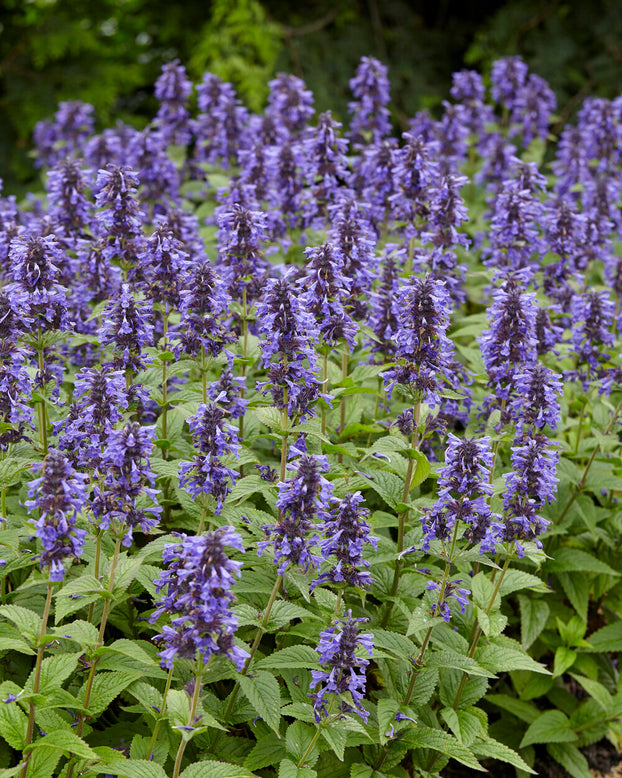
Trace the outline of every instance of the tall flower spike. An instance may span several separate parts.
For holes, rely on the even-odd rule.
[[[44,548],[39,558],[40,569],[49,568],[50,581],[58,582],[63,580],[65,572],[63,561],[69,557],[79,557],[82,551],[87,532],[76,527],[76,515],[83,507],[86,501],[86,486],[88,479],[87,474],[77,473],[63,454],[55,449],[50,449],[42,464],[37,466],[42,474],[30,483],[28,494],[31,499],[25,503],[29,510],[39,509],[39,520],[29,520],[35,526],[36,534]]]
[[[327,582],[338,583],[342,582],[362,588],[368,588],[372,582],[371,575],[360,567],[368,568],[370,564],[363,559],[363,545],[370,544],[376,551],[378,539],[370,536],[370,529],[367,519],[370,510],[362,506],[365,501],[360,492],[346,494],[342,500],[332,498],[338,505],[330,512],[330,517],[317,527],[324,536],[319,545],[322,558],[327,562],[332,555],[337,559],[330,570],[320,575],[311,585],[311,591],[317,586]]]
[[[243,288],[247,289],[247,299],[249,303],[259,295],[263,279],[268,269],[263,255],[263,245],[266,240],[266,216],[261,210],[251,209],[235,203],[221,212],[218,217],[219,269],[227,287],[228,292],[235,300],[241,300]]]
[[[139,182],[136,172],[128,167],[109,164],[106,168],[99,170],[95,187],[96,195],[96,206],[101,209],[95,216],[95,229],[97,236],[101,238],[104,244],[103,253],[106,259],[119,261],[129,269],[133,267],[142,248],[143,239],[142,232],[142,223],[139,203],[136,195]]]
[[[399,325],[395,338],[397,345],[395,355],[398,364],[381,374],[385,383],[389,398],[396,384],[408,386],[431,405],[439,404],[441,384],[445,368],[449,366],[453,351],[453,347],[446,334],[449,323],[450,299],[444,283],[428,276],[422,279],[416,278],[397,294],[397,303],[399,314]]]
[[[303,454],[297,461],[288,465],[288,469],[296,471],[294,477],[284,482],[279,482],[279,495],[277,501],[279,512],[279,521],[274,525],[263,527],[268,537],[267,541],[261,541],[258,545],[258,553],[260,557],[267,546],[274,545],[274,563],[278,565],[278,573],[282,575],[290,564],[302,566],[306,571],[311,564],[317,568],[321,560],[309,552],[317,537],[308,537],[315,517],[325,519],[328,514],[328,506],[332,496],[333,486],[321,475],[330,469],[326,456],[312,456]]]
[[[357,646],[363,647],[371,659],[373,655],[373,634],[360,634],[358,624],[367,622],[367,618],[353,618],[350,610],[345,619],[337,620],[336,625],[321,632],[319,645],[316,650],[319,654],[319,663],[327,668],[322,670],[312,670],[311,690],[320,685],[318,691],[309,695],[313,698],[315,719],[319,724],[322,715],[328,716],[325,697],[329,694],[339,695],[340,699],[339,710],[345,713],[357,713],[366,723],[370,713],[362,706],[366,685],[365,669],[369,663],[368,659],[356,656]]]
[[[239,475],[237,471],[222,464],[220,458],[229,454],[237,454],[240,447],[238,441],[236,428],[224,421],[225,411],[214,403],[201,403],[196,414],[188,418],[188,423],[194,442],[200,453],[190,462],[182,462],[179,467],[180,484],[195,498],[200,494],[211,495],[216,499],[216,516],[220,513],[226,496]]]
[[[365,139],[365,134],[370,133],[372,141],[377,143],[385,136],[390,134],[391,128],[389,113],[387,106],[390,100],[390,86],[387,67],[375,58],[364,56],[360,62],[355,75],[350,81],[350,89],[356,99],[348,104],[348,109],[352,117],[350,132],[353,142],[359,143]]]
[[[171,626],[166,625],[156,639],[162,640],[164,646],[160,653],[162,666],[171,669],[176,657],[194,659],[198,656],[207,664],[212,655],[223,655],[229,657],[240,671],[249,655],[235,644],[234,637],[238,621],[231,608],[234,597],[230,590],[243,564],[230,559],[224,549],[228,546],[243,552],[242,539],[233,527],[225,526],[201,536],[189,537],[181,533],[179,544],[166,546],[162,557],[167,567],[160,578],[154,582],[158,590],[167,589],[150,620],[154,624],[163,612],[173,615]]]
[[[147,304],[134,298],[128,284],[123,284],[120,295],[109,303],[102,315],[103,323],[99,333],[102,344],[113,344],[114,350],[113,367],[135,370],[140,371],[147,364],[147,356],[142,350],[145,345],[153,345],[153,326],[151,322]]]
[[[516,393],[511,402],[511,410],[516,423],[518,433],[528,431],[530,427],[542,430],[547,424],[554,430],[560,420],[560,407],[558,397],[562,392],[563,386],[560,377],[551,370],[537,362],[532,366],[526,367],[524,371],[516,375],[515,384]]]
[[[278,123],[283,124],[290,132],[297,133],[303,129],[314,112],[313,104],[314,100],[312,92],[307,89],[303,80],[293,75],[279,73],[276,78],[268,83],[270,91],[266,113]]]
[[[167,144],[180,145],[187,145],[191,138],[187,105],[188,99],[192,91],[192,82],[187,78],[185,69],[177,60],[163,65],[161,74],[156,81],[154,90],[156,98],[160,101],[160,106],[154,123],[162,133]]]

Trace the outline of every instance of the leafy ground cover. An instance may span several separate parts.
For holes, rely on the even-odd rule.
[[[620,180],[622,103],[591,97],[558,139],[548,135],[556,100],[547,84],[515,57],[495,62],[487,84],[472,70],[458,73],[440,121],[420,112],[400,139],[391,136],[388,75],[380,62],[364,57],[352,82],[351,124],[346,132],[328,111],[315,118],[312,94],[296,76],[277,76],[264,114],[249,114],[228,84],[209,74],[196,87],[196,112],[189,109],[193,88],[179,62],[166,66],[155,87],[160,111],[142,133],[120,124],[95,135],[92,109],[83,103],[62,103],[54,119],[38,126],[35,139],[46,193],[1,201],[1,446],[0,777],[109,775],[133,778],[402,778],[491,769],[502,764],[522,777],[553,763],[577,778],[590,775],[584,749],[606,741],[619,750],[622,736],[620,553],[622,466],[620,454]]]

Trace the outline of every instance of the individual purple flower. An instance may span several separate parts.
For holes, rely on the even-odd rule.
[[[518,188],[514,179],[509,179],[502,182],[492,201],[492,211],[488,235],[490,248],[484,250],[484,264],[498,271],[523,271],[527,270],[531,276],[537,269],[536,261],[537,255],[545,247],[540,236],[539,222],[543,214],[543,208],[536,194],[529,191]]]
[[[529,428],[536,428],[541,430],[548,424],[554,431],[560,420],[560,408],[558,396],[561,395],[563,386],[560,377],[551,370],[539,363],[535,363],[515,375],[515,394],[510,404],[512,414],[517,424],[517,431],[524,434]]]
[[[223,655],[229,657],[240,671],[250,654],[235,645],[234,637],[238,621],[231,608],[234,597],[230,590],[243,564],[230,559],[224,549],[228,546],[243,552],[242,539],[232,526],[224,526],[200,536],[189,537],[180,533],[180,543],[165,546],[163,560],[167,568],[155,582],[158,592],[166,587],[166,593],[149,620],[154,624],[162,613],[172,614],[171,626],[165,625],[161,634],[155,637],[165,644],[160,653],[162,666],[171,669],[176,657],[194,659],[198,656],[207,664],[212,655]]]
[[[340,696],[349,693],[348,698],[340,700],[339,709],[346,714],[356,712],[366,723],[370,713],[362,706],[366,685],[365,668],[369,665],[369,660],[355,655],[358,645],[365,649],[371,659],[373,655],[373,634],[360,634],[358,624],[367,622],[367,618],[353,618],[350,610],[345,619],[335,621],[335,625],[321,632],[319,645],[316,649],[320,656],[319,663],[327,669],[312,670],[311,689],[320,686],[319,690],[309,695],[313,698],[315,719],[319,724],[322,715],[329,716],[326,706],[326,695],[331,694]],[[353,705],[348,702],[351,698]]]
[[[279,494],[276,505],[279,511],[279,521],[274,525],[263,527],[269,539],[258,543],[258,555],[262,555],[263,551],[272,544],[274,548],[274,563],[278,565],[278,573],[282,576],[290,564],[302,566],[307,571],[310,565],[318,567],[321,560],[310,553],[310,549],[316,540],[315,536],[309,537],[314,518],[326,519],[334,486],[321,475],[330,469],[326,456],[314,456],[303,454],[300,458],[287,466],[289,470],[295,470],[295,476],[279,484]]]
[[[162,66],[162,72],[156,81],[154,90],[155,96],[161,103],[154,123],[164,136],[166,144],[181,145],[187,145],[191,138],[187,105],[192,89],[192,82],[187,78],[185,69],[177,59]]]
[[[382,373],[389,398],[396,384],[408,386],[429,404],[434,405],[439,403],[442,378],[445,370],[449,365],[454,350],[446,334],[449,323],[450,300],[444,283],[427,276],[423,278],[415,278],[396,295],[399,314],[399,326],[394,338],[397,345],[395,353],[396,366]]]
[[[442,601],[433,603],[431,610],[433,615],[440,615],[447,624],[451,619],[451,609],[447,599],[452,598],[456,600],[460,608],[461,613],[465,614],[465,610],[469,603],[468,598],[471,593],[469,589],[457,586],[462,582],[460,578],[455,580],[446,582],[442,595]],[[441,589],[440,584],[434,581],[429,581],[426,585],[426,590],[431,591],[437,591]]]
[[[50,449],[42,464],[34,466],[42,473],[30,483],[28,493],[30,499],[25,503],[29,510],[39,509],[39,520],[30,520],[43,547],[39,559],[40,569],[49,568],[49,577],[51,582],[59,582],[63,580],[65,572],[63,561],[69,557],[79,557],[82,551],[87,532],[76,527],[76,515],[84,507],[86,500],[86,485],[89,477],[85,474],[76,472],[63,454],[55,449]]]
[[[469,116],[466,108],[461,104],[453,105],[447,101],[443,101],[443,114],[441,118],[434,126],[434,136],[439,146],[439,171],[442,175],[457,174],[459,169],[466,160],[468,149],[469,127],[468,120]]]
[[[363,56],[357,68],[356,74],[350,81],[350,88],[355,99],[347,105],[352,118],[350,125],[350,133],[354,143],[360,143],[368,133],[372,136],[370,140],[376,143],[391,132],[390,116],[387,106],[390,100],[390,85],[388,77],[388,68],[379,61],[373,57]]]
[[[577,117],[577,126],[581,132],[587,158],[595,161],[598,169],[605,170],[613,163],[618,163],[620,159],[620,145],[622,138],[622,105],[618,99],[612,101],[605,98],[591,97],[586,99]]]
[[[226,497],[235,483],[239,473],[231,468],[222,464],[221,457],[232,454],[237,455],[240,447],[238,441],[236,428],[225,421],[225,411],[215,403],[201,403],[196,414],[188,418],[188,423],[195,446],[200,452],[191,462],[182,462],[179,467],[180,483],[195,499],[199,494],[212,495],[216,501],[216,516],[220,513]]]
[[[114,367],[138,371],[146,365],[147,359],[142,347],[153,344],[153,326],[151,322],[147,303],[136,299],[132,294],[128,284],[123,284],[121,292],[116,299],[111,300],[102,315],[103,323],[100,329],[99,334],[102,344],[112,344],[114,348],[114,355],[112,363]]]
[[[303,80],[291,74],[279,73],[276,78],[267,83],[270,89],[266,114],[272,117],[274,121],[283,125],[291,132],[298,133],[304,128],[314,112],[313,104],[314,100],[313,94],[307,89]]]
[[[311,585],[312,590],[317,586],[328,582],[339,583],[343,582],[361,588],[368,588],[372,582],[371,575],[360,567],[368,568],[370,564],[363,559],[363,545],[370,544],[376,551],[378,539],[370,536],[370,529],[367,519],[370,510],[362,506],[365,501],[360,492],[346,494],[342,500],[332,498],[337,505],[331,511],[329,517],[316,529],[324,535],[319,544],[322,560],[329,561],[331,556],[336,558],[330,570],[320,575]]]

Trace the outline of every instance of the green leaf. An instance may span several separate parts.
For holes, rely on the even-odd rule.
[[[415,749],[422,748],[429,748],[440,752],[476,771],[486,772],[473,755],[470,749],[463,745],[452,735],[439,729],[419,725],[408,730],[402,735],[403,741],[411,748]]]
[[[6,704],[0,701],[0,734],[12,748],[20,751],[24,748],[26,741],[28,721],[26,716],[19,706],[15,702]]]
[[[589,603],[590,586],[589,577],[581,573],[556,573],[566,596],[573,606],[582,620],[586,623]]]
[[[502,597],[522,589],[529,589],[543,593],[547,593],[551,591],[549,587],[538,577],[532,574],[517,569],[509,568],[506,572],[499,590]]]
[[[553,572],[588,572],[598,574],[606,574],[614,576],[620,576],[621,574],[599,559],[584,551],[574,548],[562,547],[557,551],[554,559],[547,562],[547,568]]]
[[[406,637],[398,633],[381,629],[375,629],[371,631],[374,636],[374,644],[377,648],[386,650],[392,653],[398,658],[402,660],[406,659],[406,657],[416,655],[418,650],[414,643]]]
[[[611,710],[613,703],[613,698],[609,691],[600,683],[592,679],[571,673],[571,676],[578,682],[579,682],[588,693],[601,707],[606,712]]]
[[[451,668],[460,670],[472,676],[494,677],[494,673],[488,670],[477,661],[471,658],[450,650],[432,652],[426,659],[426,667],[442,669]]]
[[[519,604],[521,616],[521,644],[525,650],[529,649],[546,625],[550,611],[549,605],[543,599],[536,599],[523,595],[518,595]]]
[[[363,489],[372,488],[391,508],[395,508],[398,502],[402,501],[404,487],[404,483],[402,479],[392,473],[380,470],[370,470],[368,474],[369,478],[358,477],[351,480],[351,487],[357,489]]]
[[[26,774],[26,778],[51,778],[62,755],[62,751],[53,747],[47,747],[44,742],[40,741],[42,747],[38,748],[32,752],[31,756],[28,762],[28,768]]]
[[[566,771],[574,778],[593,778],[587,760],[577,747],[569,743],[552,743],[546,747],[549,755],[565,768]]]
[[[532,703],[503,694],[487,694],[486,701],[490,702],[501,709],[515,716],[525,723],[530,724],[534,722],[540,715],[539,709]]]
[[[117,654],[128,657],[137,661],[143,666],[149,667],[150,666],[159,665],[157,658],[157,653],[152,645],[144,641],[140,641],[124,639],[115,640],[110,646],[103,647],[98,653],[110,653]]]
[[[74,653],[70,654],[60,654],[44,659],[41,664],[40,687],[40,693],[45,694],[51,690],[60,687],[63,681],[67,679],[74,671],[77,666],[81,653]],[[35,670],[33,670],[26,683],[24,688],[27,693],[32,693],[35,675]]]
[[[379,699],[377,705],[377,713],[379,737],[381,745],[385,745],[388,740],[387,734],[395,720],[395,715],[399,709],[400,704],[397,700],[391,699]]]
[[[240,675],[239,680],[240,688],[251,704],[268,726],[278,734],[280,721],[280,708],[281,704],[279,683],[272,674],[264,671],[259,670],[253,673],[253,677]]]
[[[81,620],[76,620],[74,622],[55,628],[54,634],[59,637],[73,640],[78,643],[84,648],[89,647],[95,647],[98,642],[98,628],[89,622]]]
[[[284,759],[279,766],[278,778],[317,778],[317,773],[315,770],[306,767],[298,768],[295,763],[288,759]]]
[[[413,693],[411,697],[410,703],[414,708],[418,708],[428,703],[433,694],[439,679],[439,670],[435,668],[427,668],[425,667],[417,673]]]
[[[142,672],[106,672],[97,673],[93,681],[91,695],[89,705],[89,710],[94,717],[101,715],[124,689],[125,689],[132,683],[142,677]],[[83,686],[80,699],[84,699],[85,688]]]
[[[600,629],[590,635],[586,639],[589,647],[585,646],[583,650],[589,652],[607,653],[610,652],[618,652],[622,651],[622,619]]]
[[[17,775],[23,771],[24,764],[20,762],[20,764],[12,768],[0,769],[0,778],[12,778]],[[54,763],[54,767],[56,766]]]
[[[521,742],[521,748],[534,744],[543,743],[575,742],[579,738],[571,728],[569,720],[563,712],[559,710],[548,710],[541,714],[528,728]]]
[[[472,745],[472,749],[476,756],[483,758],[487,758],[496,759],[510,764],[520,770],[533,774],[537,774],[517,753],[507,746],[487,736],[486,739],[478,741]]]
[[[254,474],[250,474],[238,480],[232,489],[228,499],[232,503],[244,500],[256,493],[264,494],[270,499],[275,493],[275,485],[272,485],[264,480],[258,475]]]
[[[333,752],[340,761],[344,761],[344,755],[345,751],[347,734],[344,728],[340,726],[341,722],[337,721],[332,724],[325,727],[322,731],[322,736],[330,746]]]
[[[315,728],[297,720],[288,727],[286,735],[286,748],[289,754],[293,756],[296,762],[299,762],[305,754],[312,741],[315,732]],[[306,766],[313,766],[319,755],[319,750],[316,743],[306,759]]]
[[[13,622],[19,631],[29,644],[36,645],[41,629],[42,619],[34,612],[26,608],[15,605],[2,605],[0,608],[0,615]]]
[[[152,761],[133,759],[124,760],[121,759],[108,762],[104,765],[97,765],[95,769],[91,767],[91,771],[115,775],[115,778],[167,778],[167,775],[162,766]]]
[[[303,668],[310,669],[316,669],[318,665],[318,655],[314,649],[304,645],[298,645],[285,648],[261,659],[255,663],[255,669],[299,669]]]
[[[272,732],[261,738],[256,744],[245,759],[245,767],[251,771],[255,771],[267,767],[273,766],[286,757],[286,751],[284,741]]]
[[[187,767],[181,774],[180,778],[252,778],[252,773],[244,767],[218,761],[207,760],[197,762]]]
[[[549,674],[548,669],[534,660],[515,642],[501,636],[491,640],[488,644],[478,649],[476,656],[477,661],[480,666],[496,673],[517,670],[530,670],[537,673]]]
[[[41,747],[58,749],[84,759],[97,759],[97,755],[85,741],[72,731],[65,729],[57,729],[59,730],[48,731],[45,736],[24,749],[25,753]]]
[[[263,407],[259,408],[255,408],[253,412],[261,422],[261,423],[271,429],[279,431],[281,430],[283,418],[281,412],[277,409],[273,407]]]
[[[554,663],[553,677],[557,677],[564,674],[574,663],[578,654],[571,649],[565,646],[560,646],[556,649]]]

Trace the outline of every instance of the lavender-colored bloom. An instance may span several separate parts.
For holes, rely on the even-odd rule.
[[[217,356],[227,344],[235,341],[235,335],[225,328],[224,317],[228,312],[230,297],[225,290],[224,283],[209,261],[205,260],[191,265],[186,274],[183,287],[180,292],[179,309],[181,313],[180,327],[173,337],[179,346],[175,349],[196,357],[203,348],[206,355]]]
[[[324,216],[326,211],[326,205],[334,202],[341,181],[345,180],[347,173],[347,163],[346,154],[348,146],[348,140],[339,136],[341,123],[333,120],[330,110],[319,115],[317,127],[308,130],[302,142],[302,149],[304,157],[304,173],[311,191],[312,199],[304,204],[307,212],[307,223],[311,223],[317,215]]]
[[[87,474],[77,473],[63,454],[55,449],[50,449],[42,464],[34,466],[41,471],[41,475],[30,483],[28,492],[30,499],[26,503],[29,510],[39,509],[39,520],[29,520],[35,527],[37,536],[41,541],[43,548],[39,561],[41,569],[49,568],[50,582],[58,582],[63,580],[65,572],[63,562],[68,556],[79,557],[82,551],[87,532],[76,527],[76,515],[83,507],[86,501],[86,486],[88,479]]]
[[[60,102],[53,121],[42,121],[36,125],[33,136],[38,166],[44,165],[51,167],[67,157],[76,153],[84,144],[87,138],[93,134],[94,126],[94,109],[92,105],[78,101]]]
[[[512,381],[517,371],[536,362],[537,358],[537,341],[535,335],[535,321],[537,306],[534,294],[522,292],[521,276],[509,276],[493,294],[493,301],[488,310],[487,319],[490,324],[490,329],[484,331],[479,339],[484,365],[499,398],[508,397],[507,383]]]
[[[357,68],[356,74],[350,81],[350,88],[356,100],[348,103],[348,109],[352,117],[350,128],[353,142],[358,143],[362,141],[367,133],[371,133],[371,140],[376,143],[391,132],[390,116],[387,107],[390,100],[390,85],[388,77],[388,68],[375,58],[363,56]]]
[[[386,362],[391,360],[396,348],[394,337],[399,325],[399,308],[397,295],[399,288],[399,265],[405,260],[405,252],[401,247],[394,244],[387,244],[384,248],[384,254],[379,287],[370,294],[370,310],[368,323],[375,335],[377,340],[371,342],[371,349],[373,353],[380,353]]]
[[[348,611],[347,617],[341,620],[337,620],[336,624],[320,633],[320,641],[316,651],[320,654],[319,662],[328,669],[322,670],[312,670],[311,690],[319,685],[318,692],[308,695],[313,697],[315,718],[318,724],[321,720],[321,714],[328,715],[325,698],[327,694],[343,695],[348,692],[351,697],[354,707],[344,700],[340,701],[339,710],[345,713],[356,712],[366,722],[369,716],[362,703],[366,686],[365,670],[370,660],[356,656],[356,648],[361,645],[371,658],[373,654],[373,634],[360,634],[358,624],[368,620],[364,618],[352,618],[352,612]]]
[[[586,155],[589,160],[596,160],[598,169],[605,170],[612,164],[620,161],[620,148],[622,137],[622,105],[618,99],[611,101],[604,98],[591,97],[586,99],[577,117],[577,126],[581,131]]]
[[[183,243],[175,234],[165,217],[157,217],[155,224],[155,229],[146,242],[145,247],[138,257],[138,270],[144,279],[145,291],[148,297],[160,304],[168,311],[179,305],[184,276],[189,266],[188,254],[183,250]]]
[[[216,516],[220,513],[224,500],[239,476],[238,472],[222,464],[220,457],[231,454],[237,455],[240,447],[238,441],[236,428],[224,421],[225,411],[214,403],[201,403],[196,414],[188,418],[188,423],[193,440],[200,453],[190,462],[182,462],[179,467],[180,483],[195,499],[200,494],[212,494],[216,501]]]
[[[603,346],[613,346],[615,338],[612,328],[615,310],[615,304],[611,299],[608,292],[592,291],[577,295],[572,300],[572,351],[587,368],[598,369],[602,362],[609,359],[610,355],[603,350]]]
[[[195,161],[219,165],[226,169],[236,159],[248,120],[248,113],[237,98],[233,86],[224,82],[212,73],[205,73],[202,81],[197,87],[197,101],[200,112],[194,124],[196,138]]]
[[[312,92],[307,89],[303,80],[291,74],[279,73],[276,78],[267,83],[270,89],[266,114],[272,117],[276,123],[284,125],[290,132],[297,133],[303,129],[314,112],[313,104],[314,100]]]
[[[332,243],[328,242],[319,247],[304,249],[307,260],[302,298],[309,311],[314,315],[324,342],[333,345],[342,337],[353,350],[357,326],[345,307],[350,295],[350,282],[346,279],[344,258]]]
[[[370,529],[367,519],[370,510],[362,506],[365,501],[360,492],[346,494],[342,500],[332,499],[338,505],[330,512],[330,516],[318,527],[318,531],[323,533],[324,537],[319,544],[321,555],[324,560],[329,561],[330,556],[337,558],[330,571],[321,574],[311,585],[311,589],[326,582],[338,583],[342,582],[362,588],[368,588],[372,582],[371,575],[360,567],[369,567],[369,563],[363,559],[363,545],[369,542],[376,551],[377,547],[377,538],[370,536]]]
[[[153,345],[153,326],[150,321],[148,306],[145,302],[136,300],[132,294],[128,284],[123,284],[120,295],[109,303],[102,315],[103,323],[99,333],[102,344],[114,344],[114,357],[112,363],[114,367],[139,371],[145,366],[147,357],[142,350],[145,345]]]
[[[27,359],[29,355],[27,351],[16,346],[12,340],[2,338],[0,342],[0,422],[3,426],[0,430],[0,450],[5,451],[13,443],[25,437],[25,427],[33,428],[34,414],[30,404],[32,400],[33,383],[27,369]]]
[[[560,196],[571,196],[571,190],[578,183],[589,177],[588,169],[589,163],[587,156],[582,133],[578,127],[568,126],[562,132],[555,150],[555,159],[552,163],[551,167],[556,177],[555,188]]]
[[[235,203],[221,212],[218,217],[219,269],[228,291],[234,299],[241,299],[243,288],[247,289],[247,302],[254,300],[259,294],[267,269],[263,254],[263,245],[266,240],[266,216],[261,210],[251,209]]]
[[[162,72],[155,84],[154,94],[161,103],[154,123],[163,135],[166,143],[176,145],[187,145],[191,138],[187,105],[188,99],[192,91],[192,82],[187,78],[185,68],[179,64],[179,60],[175,60],[162,66]]]
[[[506,136],[498,132],[484,132],[479,135],[477,148],[480,155],[483,159],[482,165],[474,177],[475,183],[480,184],[485,183],[493,185],[500,185],[506,178],[513,161],[516,157],[517,147],[507,141]]]
[[[512,102],[511,121],[518,126],[511,130],[511,134],[521,133],[523,146],[527,146],[535,136],[545,141],[548,131],[550,116],[556,107],[557,101],[554,93],[546,81],[535,74],[530,74],[522,87],[519,88]]]
[[[234,376],[231,361],[222,368],[218,380],[210,384],[207,391],[209,397],[214,401],[219,403],[226,411],[230,418],[234,419],[244,417],[249,401],[243,397],[245,389],[245,376]]]
[[[65,159],[48,172],[47,188],[49,204],[49,214],[53,222],[62,228],[63,238],[67,241],[70,248],[74,248],[74,239],[81,235],[90,224],[91,219],[92,205],[86,195],[87,181],[90,176],[91,171],[84,169],[79,161],[75,160]]]
[[[143,238],[139,201],[136,196],[139,180],[135,171],[128,167],[109,165],[104,169],[99,170],[95,187],[96,195],[96,206],[101,209],[95,216],[96,233],[104,242],[103,253],[106,259],[120,261],[127,267],[133,267],[142,248]]]
[[[167,151],[167,141],[164,135],[158,130],[148,128],[141,132],[137,132],[131,139],[127,149],[127,158],[139,179],[141,187],[137,197],[143,205],[144,213],[165,214],[173,206],[180,202],[180,175],[175,164],[169,157]]]
[[[562,340],[564,329],[555,319],[551,317],[551,314],[560,314],[560,310],[558,306],[547,306],[547,308],[538,307],[536,312],[535,329],[535,334],[537,341],[537,350],[539,355],[545,354],[549,351],[556,353],[555,348]]]
[[[519,189],[513,179],[502,183],[493,200],[489,234],[490,249],[485,249],[484,264],[489,267],[514,271],[528,270],[530,275],[536,271],[535,259],[538,253],[543,250],[538,223],[542,216],[542,207],[536,195],[528,190]]]
[[[235,645],[234,636],[237,626],[237,619],[231,610],[231,604],[234,598],[230,590],[243,564],[228,558],[224,547],[229,546],[243,552],[242,539],[233,527],[225,526],[201,536],[191,537],[181,534],[179,544],[166,546],[162,557],[168,569],[154,582],[158,590],[166,588],[166,593],[150,619],[153,624],[164,611],[173,615],[172,626],[166,625],[156,639],[163,639],[164,647],[160,653],[162,667],[172,668],[175,657],[194,659],[198,653],[205,664],[214,655],[228,656],[241,671],[249,654]]]
[[[370,218],[375,226],[381,224],[387,220],[390,209],[390,198],[394,194],[395,168],[398,153],[396,140],[392,138],[377,143],[373,143],[363,148],[359,156],[353,160],[353,169],[350,184],[369,206],[368,213]]]
[[[310,563],[317,568],[321,560],[309,552],[316,539],[309,536],[313,520],[316,516],[323,520],[328,516],[328,508],[332,495],[333,485],[321,475],[330,469],[326,456],[312,456],[304,454],[295,462],[288,464],[288,469],[296,471],[294,477],[284,482],[279,482],[279,494],[276,505],[279,510],[279,520],[275,525],[263,527],[269,539],[258,544],[258,556],[270,545],[274,545],[274,563],[278,565],[278,573],[282,575],[290,564],[299,565],[308,570]]]
[[[426,141],[422,136],[411,133],[402,134],[406,145],[396,153],[396,160],[393,171],[394,176],[393,193],[390,197],[393,218],[407,223],[406,237],[412,237],[418,235],[421,226],[419,222],[428,214],[429,189],[439,174],[438,158],[439,150],[437,141]]]
[[[450,90],[450,94],[453,99],[459,102],[478,101],[483,102],[485,99],[485,89],[482,77],[477,71],[464,69],[452,74],[452,86]]]
[[[515,375],[515,395],[511,402],[511,408],[512,414],[517,424],[517,430],[524,434],[528,428],[533,427],[541,430],[548,424],[554,431],[560,420],[560,407],[558,397],[562,392],[562,382],[559,376],[549,369],[537,363],[528,367]]]
[[[462,582],[460,578],[446,583],[443,592],[443,597],[442,601],[433,603],[431,609],[433,615],[440,615],[446,623],[449,623],[451,618],[451,609],[448,602],[448,598],[454,598],[458,603],[461,613],[465,613],[465,610],[468,605],[468,598],[471,594],[470,590],[457,586]],[[429,581],[426,585],[426,590],[431,591],[437,591],[441,589],[440,585],[434,581]]]
[[[512,449],[511,462],[514,470],[505,475],[506,489],[503,499],[505,517],[499,538],[505,541],[515,541],[518,553],[522,556],[523,548],[521,541],[535,541],[538,547],[543,547],[538,537],[543,533],[550,522],[537,514],[536,510],[546,502],[551,502],[554,498],[557,486],[556,469],[560,451],[551,448],[547,437],[541,433],[537,433],[531,437],[517,439]]]
[[[27,317],[24,322],[32,329],[66,329],[69,325],[67,310],[68,305],[67,288],[60,283],[64,271],[69,261],[54,235],[32,235],[15,238],[11,241],[9,256],[13,283],[6,287],[7,293],[12,296],[16,294],[20,297]]]
[[[436,539],[447,542],[459,521],[465,525],[464,538],[472,543],[480,543],[480,552],[495,551],[495,531],[493,517],[485,498],[493,493],[490,479],[493,457],[490,447],[490,438],[486,437],[480,439],[466,438],[461,439],[450,433],[446,452],[445,465],[439,469],[439,497],[435,506],[422,517],[424,536],[422,548],[427,552],[431,540]]]
[[[500,58],[493,63],[491,71],[491,95],[495,101],[505,106],[508,110],[512,111],[516,104],[520,90],[526,85],[528,74],[528,67],[519,56]]]
[[[558,297],[560,283],[572,277],[576,267],[575,256],[580,253],[586,238],[586,215],[577,212],[570,202],[562,198],[557,198],[546,207],[544,215],[546,240],[545,247],[559,257],[558,261],[547,264],[544,268],[544,291],[554,298]]]
[[[386,390],[389,398],[396,384],[408,385],[431,405],[438,404],[442,378],[451,358],[453,347],[446,334],[449,323],[449,296],[444,283],[428,276],[422,279],[416,278],[398,293],[399,327],[395,336],[397,346],[395,354],[397,365],[381,374],[386,384]]]

